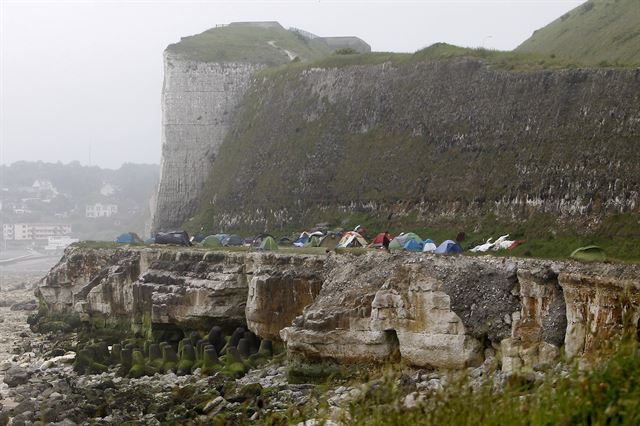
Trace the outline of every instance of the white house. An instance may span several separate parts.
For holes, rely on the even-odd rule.
[[[87,218],[110,217],[118,213],[118,206],[114,204],[105,204],[98,203],[91,205],[86,205],[85,211],[85,215]]]

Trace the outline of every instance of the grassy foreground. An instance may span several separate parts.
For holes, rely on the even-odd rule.
[[[337,418],[329,414],[330,410],[326,401],[314,406],[292,407],[287,413],[273,413],[263,419],[263,424],[292,424],[315,417],[322,424],[330,419],[353,425],[529,425],[635,425],[640,423],[640,359],[638,355],[636,342],[627,342],[607,358],[595,362],[592,369],[583,372],[576,368],[570,373],[552,371],[546,374],[544,381],[537,385],[530,375],[512,376],[503,389],[494,386],[490,378],[481,386],[470,386],[470,378],[455,378],[442,390],[430,395],[422,402],[412,408],[406,408],[403,403],[407,390],[400,384],[398,371],[386,373],[382,380],[356,400]],[[321,392],[326,388],[318,387]]]

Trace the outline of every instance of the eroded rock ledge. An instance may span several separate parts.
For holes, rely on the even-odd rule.
[[[421,367],[452,368],[480,365],[488,353],[499,352],[503,370],[544,367],[558,357],[562,346],[567,357],[585,356],[609,344],[625,331],[636,333],[640,316],[640,267],[633,265],[591,264],[524,259],[386,253],[310,255],[290,253],[266,253],[189,250],[166,248],[72,249],[38,286],[37,294],[50,313],[79,313],[82,319],[100,325],[121,325],[147,337],[175,329],[207,331],[213,324],[229,328],[244,325],[263,338],[284,340],[291,357],[308,362],[329,359],[338,362],[382,362],[398,354],[410,364]]]

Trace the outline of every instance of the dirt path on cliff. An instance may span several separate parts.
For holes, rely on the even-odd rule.
[[[268,42],[269,45],[285,53],[289,58],[291,60],[295,59],[298,56],[293,52],[288,50],[280,47],[275,44],[277,43],[273,40]]]

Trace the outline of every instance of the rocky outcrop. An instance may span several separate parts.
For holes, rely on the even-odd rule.
[[[559,282],[565,295],[566,305],[567,325],[565,343],[565,351],[568,357],[584,356],[595,352],[600,349],[606,349],[611,347],[621,335],[632,330],[639,330],[638,323],[640,316],[640,276],[618,272],[616,275],[595,275],[583,272],[561,273],[559,277]]]
[[[248,284],[248,294],[246,308],[246,319],[248,328],[263,339],[280,340],[280,330],[290,325],[294,318],[301,314],[305,307],[313,303],[322,287],[323,280],[324,256],[305,256],[277,257],[273,254],[258,255],[254,254],[248,260],[247,271],[252,277]]]
[[[118,249],[69,249],[61,261],[40,284],[35,293],[50,314],[77,313],[84,320],[100,326],[122,326],[140,334],[152,332],[170,332],[174,329],[208,331],[215,324],[228,331],[247,323],[249,328],[266,336],[278,338],[279,330],[289,324],[313,300],[320,289],[323,264],[322,257],[240,252],[221,252],[194,249],[184,250],[173,248],[131,248]]]
[[[442,257],[429,255],[369,253],[362,256],[330,256],[327,262],[328,274],[319,296],[290,327],[280,332],[291,356],[308,361],[331,359],[338,362],[384,361],[397,353],[410,364],[423,367],[459,368],[481,364],[487,349],[501,351],[503,371],[548,366],[557,358],[563,345],[569,357],[593,354],[603,345],[608,345],[625,330],[636,333],[640,294],[637,267],[621,265],[587,265],[568,262],[482,257]]]
[[[457,368],[480,365],[488,354],[499,352],[503,371],[550,367],[563,350],[568,357],[588,357],[618,341],[623,334],[636,336],[640,314],[640,269],[637,265],[611,264],[585,264],[544,260],[400,253],[368,252],[362,254],[332,253],[325,255],[278,253],[213,251],[159,247],[158,248],[70,249],[37,290],[41,305],[53,313],[79,313],[82,319],[96,325],[126,327],[140,335],[168,338],[193,330],[207,332],[215,324],[229,331],[244,325],[263,339],[283,339],[291,357],[306,363],[329,359],[340,363],[381,362],[399,357],[409,364],[420,367]]]
[[[518,308],[518,301],[513,292],[517,283],[515,268],[500,262],[493,263],[469,258],[423,257],[373,253],[354,259],[333,258],[329,261],[341,264],[333,267],[316,302],[282,334],[291,354],[312,358],[331,358],[342,361],[383,360],[399,349],[401,356],[413,365],[457,368],[480,363],[483,359],[483,339],[498,343],[510,334],[510,317]]]

